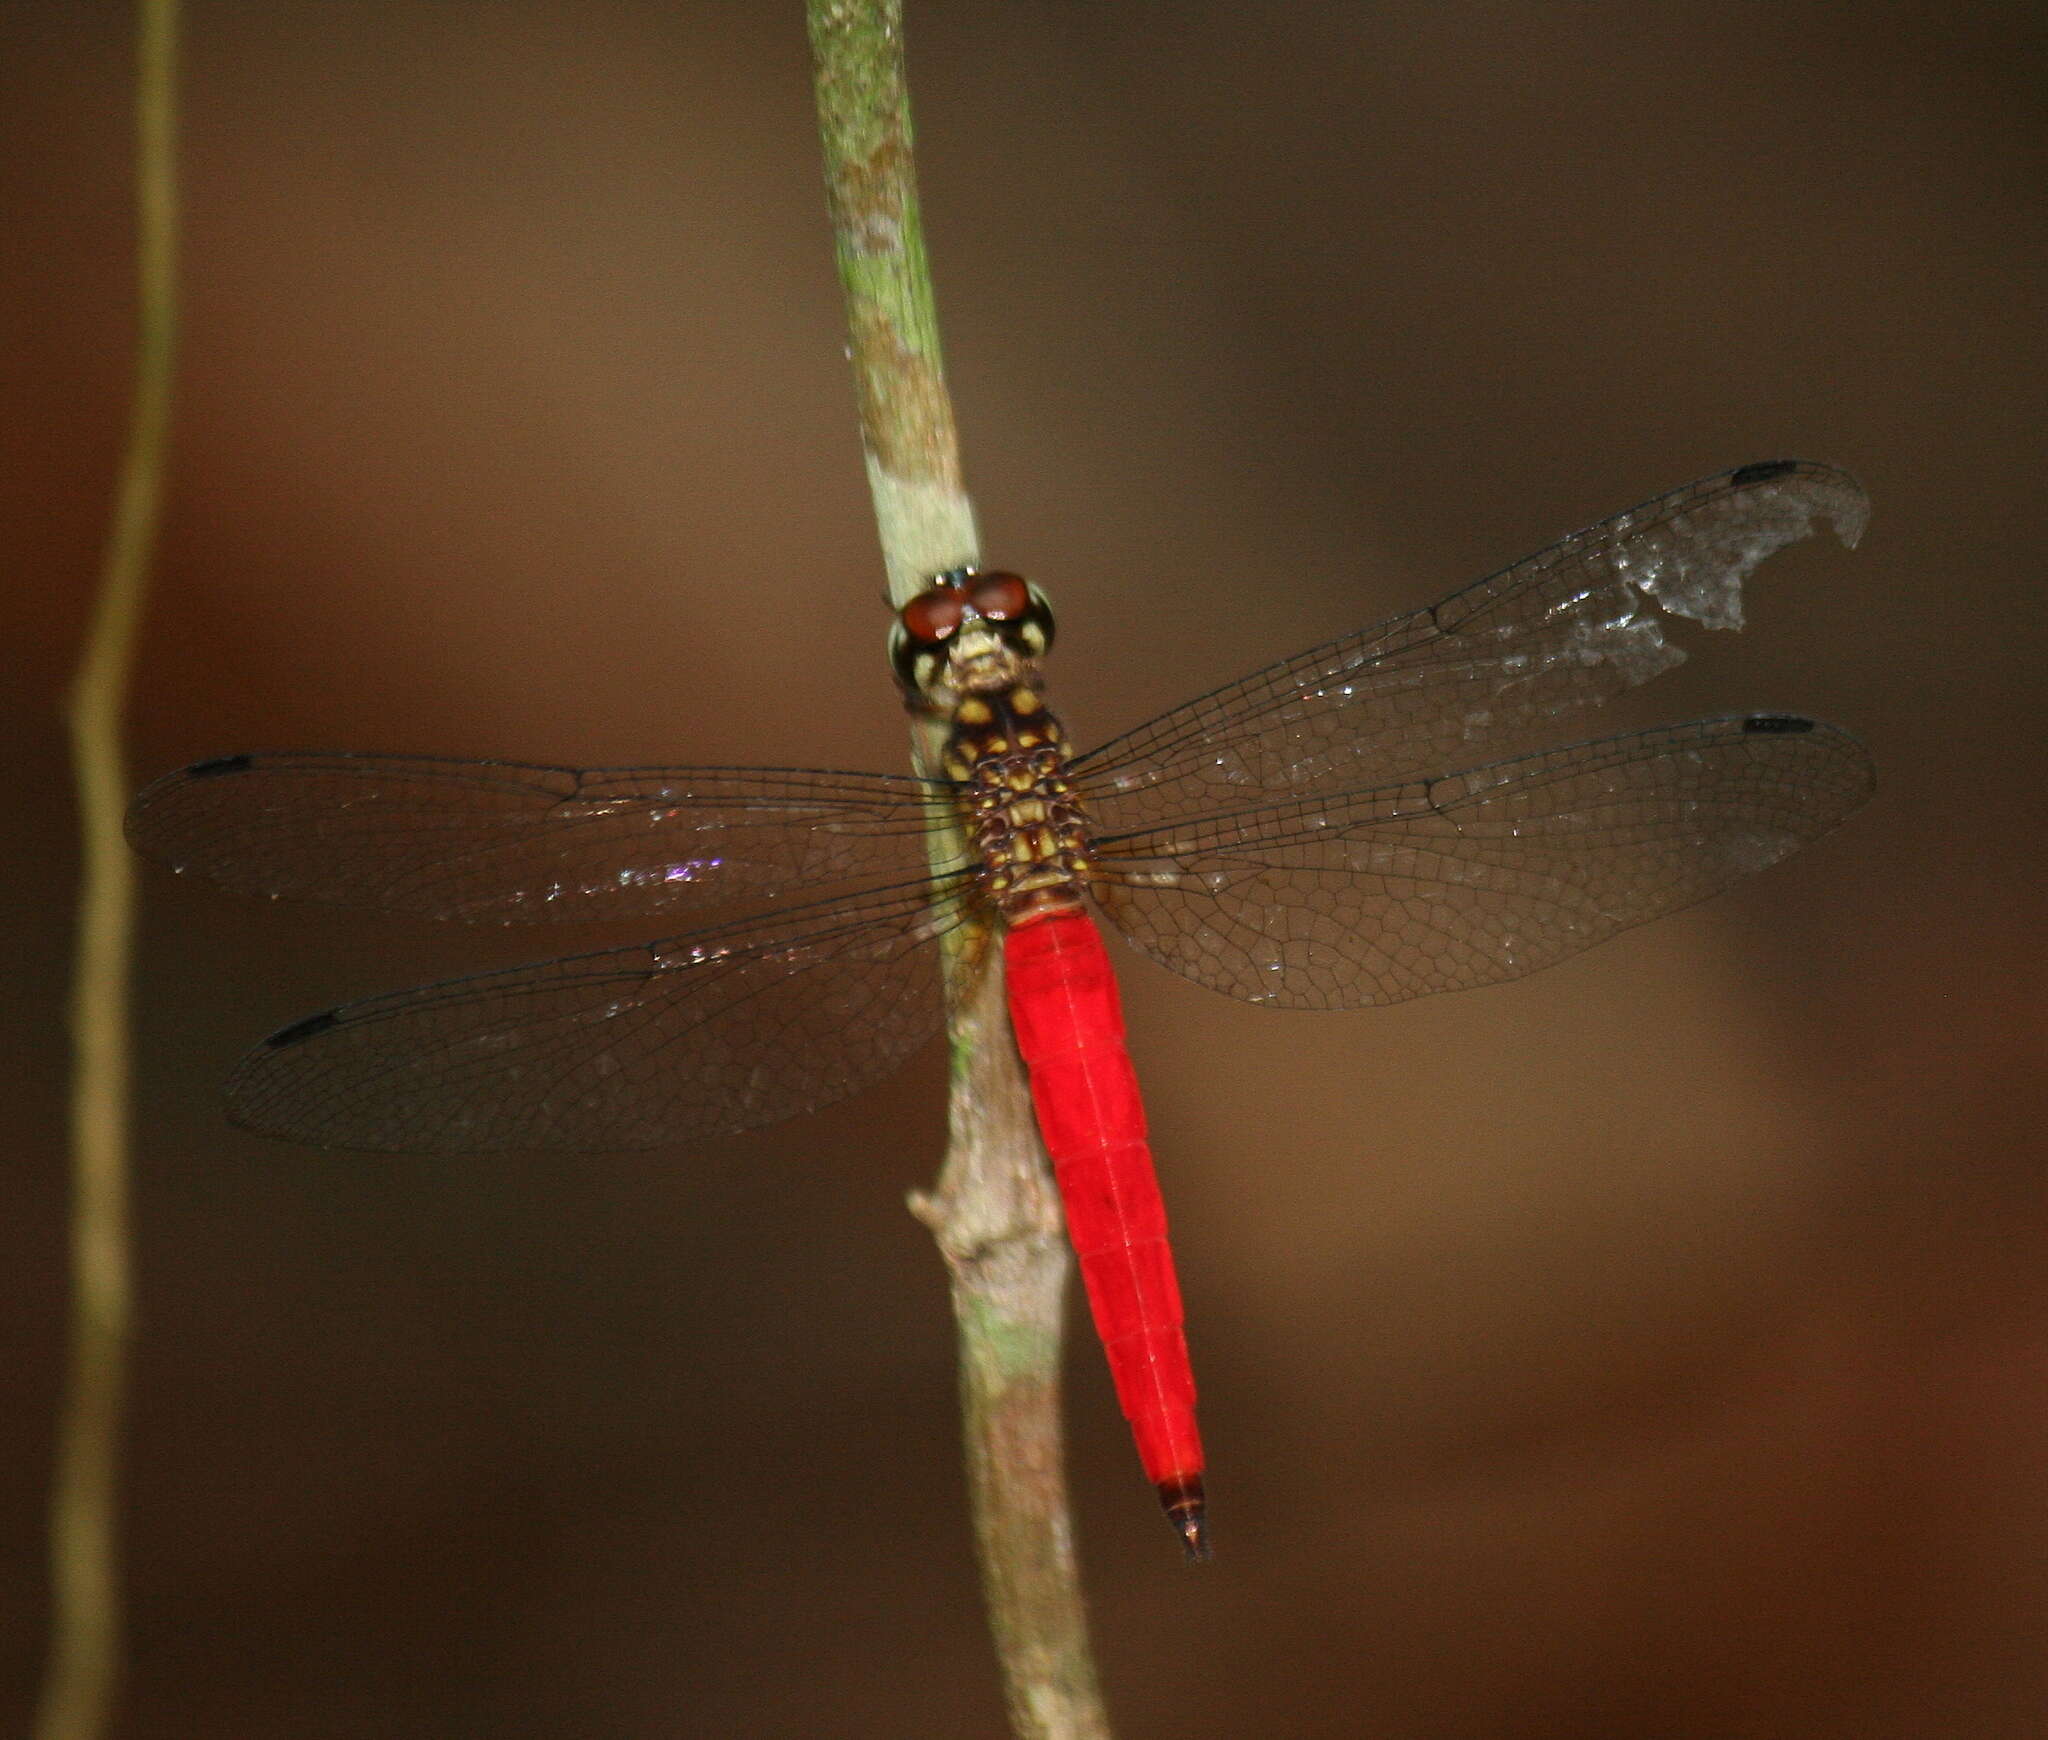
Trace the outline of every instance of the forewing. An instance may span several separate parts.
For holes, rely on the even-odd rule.
[[[142,854],[240,892],[305,899],[419,916],[501,922],[671,918],[726,903],[857,880],[910,878],[925,867],[926,828],[949,809],[946,787],[910,777],[796,770],[699,768],[574,769],[504,763],[322,752],[233,755],[194,765],[156,781],[135,800],[128,817],[129,839]]]
[[[964,886],[956,879],[935,904],[925,883],[792,911],[769,923],[712,927],[646,946],[594,953],[432,985],[346,1005],[285,1027],[240,1063],[227,1086],[231,1116],[243,1126],[316,1146],[389,1151],[585,1150],[655,1146],[763,1125],[843,1098],[893,1069],[941,1024],[937,952],[925,946],[962,919]]]
[[[1073,773],[1100,831],[1112,833],[1256,799],[1350,790],[1524,747],[1529,728],[1603,701],[1683,660],[1684,653],[1665,638],[1664,615],[1687,617],[1717,629],[1741,626],[1740,583],[1762,559],[1826,521],[1852,546],[1867,522],[1868,501],[1857,481],[1837,469],[1803,462],[1779,461],[1745,467],[1688,485],[1589,528],[1434,605],[1298,655],[1172,711],[1076,760]]]
[[[1863,746],[1840,729],[1800,717],[1762,715],[1711,720],[1582,744],[1440,778],[1247,811],[1097,842],[1096,894],[1111,917],[1140,949],[1194,981],[1249,1001],[1296,1008],[1352,1008],[1507,980],[1541,969],[1632,926],[1695,903],[1823,835],[1867,800],[1874,778]]]

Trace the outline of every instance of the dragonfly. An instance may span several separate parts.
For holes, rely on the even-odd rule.
[[[1191,1559],[1209,1555],[1204,1466],[1179,1280],[1101,916],[1141,952],[1200,985],[1267,1008],[1351,1009],[1516,979],[1723,889],[1826,834],[1868,798],[1874,777],[1865,748],[1846,731],[1796,713],[1744,713],[1540,748],[1536,736],[1680,663],[1674,622],[1739,628],[1742,585],[1759,561],[1824,523],[1853,547],[1869,501],[1853,477],[1830,466],[1783,459],[1746,465],[1650,499],[1426,606],[1283,660],[1076,755],[1043,696],[1054,619],[1043,591],[1012,572],[967,567],[936,575],[892,622],[892,664],[908,701],[945,724],[935,776],[731,767],[576,768],[346,751],[220,755],[159,779],[134,801],[128,836],[145,856],[246,893],[477,922],[689,921],[657,938],[345,1003],[282,1028],[241,1061],[227,1084],[230,1117],[250,1129],[320,1147],[384,1151],[593,1150],[698,1142],[774,1122],[853,1094],[902,1062],[944,1022],[940,942],[964,925],[999,934],[1009,1011],[1093,1317],[1143,1467]]]

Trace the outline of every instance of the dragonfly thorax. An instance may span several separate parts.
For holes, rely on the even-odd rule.
[[[1077,904],[1088,865],[1086,815],[1066,776],[1068,748],[1063,731],[1034,688],[1020,684],[1002,690],[964,696],[955,705],[945,759],[946,772],[959,783],[969,840],[983,865],[985,891],[1011,923],[1039,912],[1069,908]]]

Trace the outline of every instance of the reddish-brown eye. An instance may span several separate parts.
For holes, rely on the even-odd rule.
[[[1014,620],[1028,612],[1032,602],[1029,586],[1023,578],[1013,573],[996,571],[974,576],[968,597],[975,611],[982,617],[997,621]]]
[[[948,588],[932,588],[912,599],[900,612],[900,619],[908,636],[920,645],[936,646],[954,634],[959,627],[964,613],[964,601],[959,591]]]

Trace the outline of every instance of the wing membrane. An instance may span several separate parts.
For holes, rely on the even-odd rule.
[[[1740,626],[1740,584],[1761,559],[1827,521],[1852,546],[1867,522],[1868,500],[1855,480],[1839,469],[1779,460],[1702,479],[1600,523],[1430,606],[1293,657],[1176,709],[1078,759],[1073,770],[1099,830],[1109,834],[1259,798],[1338,792],[1518,748],[1528,728],[1612,697],[1684,659],[1665,636],[1664,615],[1686,616],[1713,628]]]
[[[1794,716],[1761,715],[1705,721],[1582,744],[1448,776],[1153,828],[1097,843],[1096,897],[1138,948],[1199,984],[1254,1002],[1297,1008],[1355,1008],[1512,979],[1543,968],[1632,926],[1697,902],[1828,832],[1869,797],[1874,774],[1861,744],[1837,728]]]
[[[925,830],[949,805],[945,786],[909,777],[851,773],[717,768],[579,769],[433,758],[301,752],[231,756],[195,765],[158,780],[137,798],[128,816],[129,839],[145,855],[241,892],[298,898],[419,916],[500,922],[587,921],[684,915],[730,901],[865,879],[905,880],[925,869]]]
[[[937,1029],[942,1019],[938,959],[927,945],[965,917],[963,880],[938,890],[923,882],[791,911],[770,922],[707,928],[649,945],[593,953],[436,984],[346,1005],[284,1028],[239,1064],[227,1085],[231,1116],[246,1127],[318,1146],[387,1151],[637,1148],[742,1130],[834,1102],[890,1072]]]

